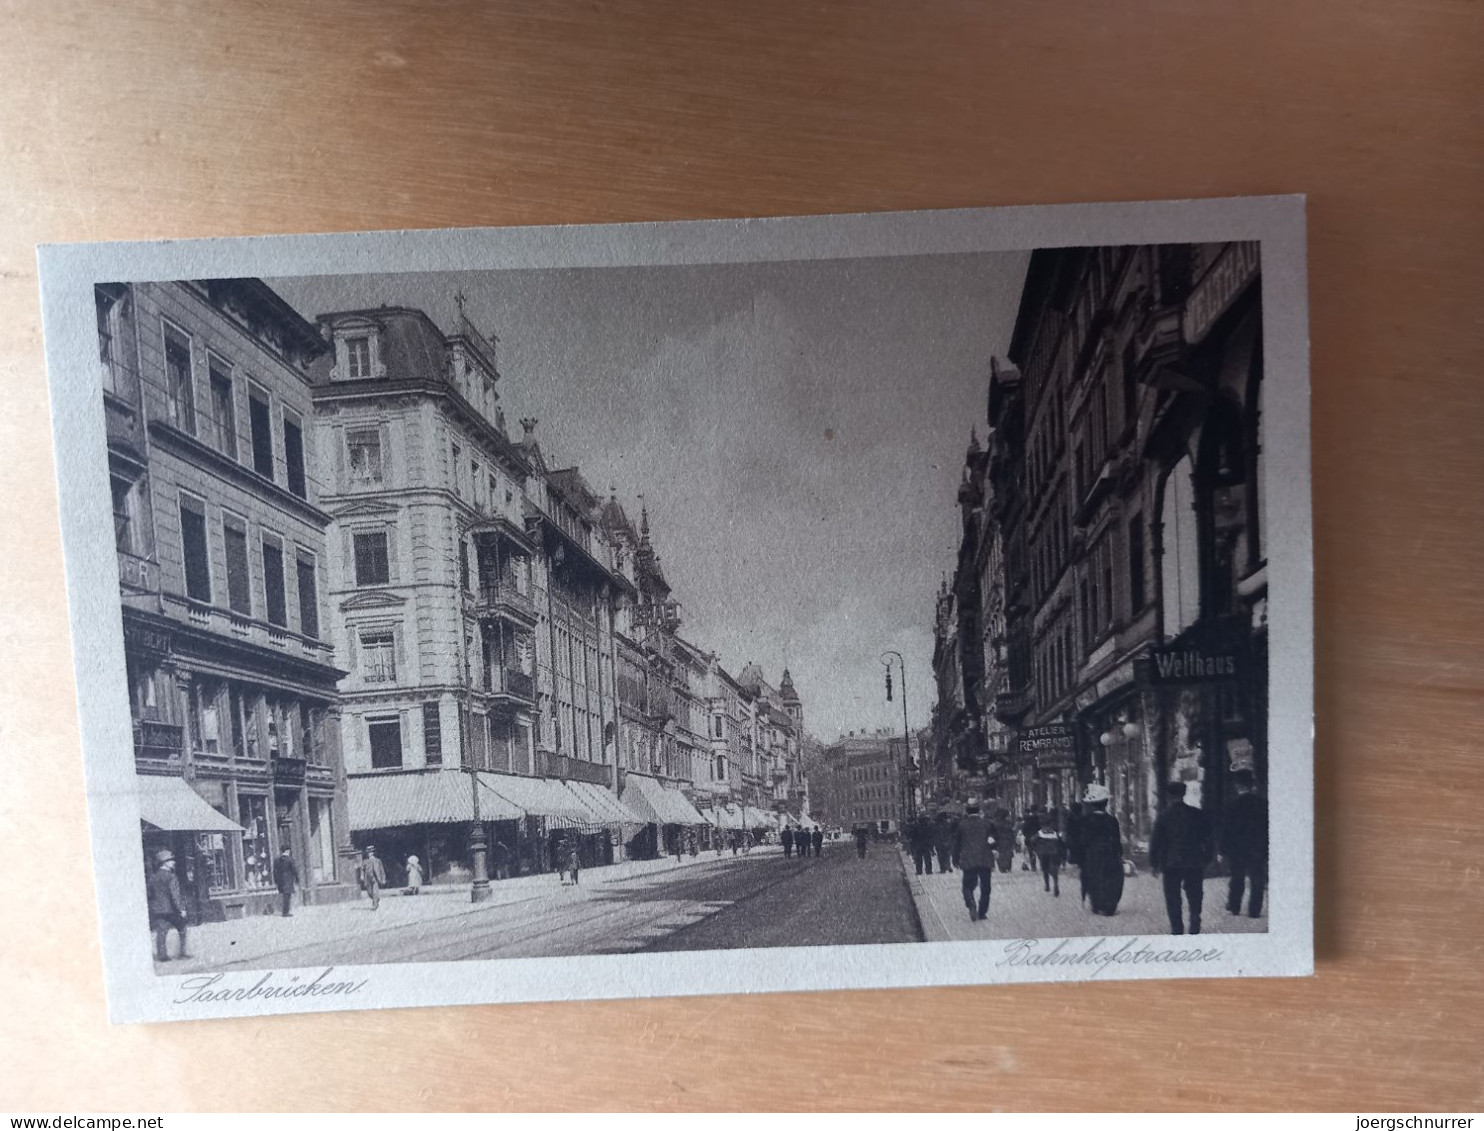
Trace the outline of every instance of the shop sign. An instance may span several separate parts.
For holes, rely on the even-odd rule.
[[[1153,648],[1149,655],[1147,670],[1150,683],[1157,686],[1178,685],[1237,679],[1243,674],[1243,649],[1240,641],[1228,640],[1224,642],[1208,641],[1177,642]]]
[[[1074,768],[1076,764],[1076,732],[1072,726],[1065,724],[1045,724],[1023,728],[1016,738],[1016,752],[1033,760],[1036,770],[1053,770]]]
[[[275,785],[304,785],[306,772],[306,763],[304,759],[284,757],[277,757],[272,760],[272,772]]]
[[[1184,313],[1184,338],[1191,346],[1201,341],[1215,323],[1252,280],[1258,276],[1260,265],[1260,245],[1256,242],[1237,242],[1228,245],[1188,297]]]
[[[126,622],[124,626],[124,633],[126,648],[133,651],[168,656],[173,653],[173,640],[170,632],[134,623]]]

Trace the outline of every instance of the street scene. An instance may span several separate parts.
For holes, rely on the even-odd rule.
[[[140,881],[157,972],[686,950],[1267,930],[1266,585],[1262,478],[1260,265],[1255,244],[1214,244],[668,267],[100,284],[95,297],[140,823]]]

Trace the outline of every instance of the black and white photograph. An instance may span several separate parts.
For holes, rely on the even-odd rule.
[[[962,240],[927,216],[922,250],[837,239],[791,251],[787,232],[744,255],[725,228],[726,255],[509,258],[341,256],[356,270],[331,269],[323,256],[212,257],[213,240],[187,245],[190,272],[65,276],[69,317],[89,310],[84,369],[52,368],[84,423],[58,461],[94,525],[110,500],[113,546],[68,532],[69,569],[117,560],[115,603],[73,611],[113,651],[78,655],[82,707],[112,738],[85,747],[107,937],[161,1003],[123,1012],[153,1017],[478,1000],[983,980],[1306,972],[1308,903],[1307,490],[1301,250],[1229,222],[1173,224],[1173,238],[1052,241]],[[377,983],[421,965],[453,990],[375,999]],[[1238,956],[1267,939],[1285,900],[1296,931],[1274,966]],[[1280,319],[1297,346],[1274,356],[1273,304],[1298,296]],[[1274,688],[1281,633],[1303,677]],[[1274,436],[1274,403],[1298,425]],[[890,218],[849,217],[847,235]],[[589,968],[518,960],[607,960]],[[1278,741],[1275,702],[1293,717]]]

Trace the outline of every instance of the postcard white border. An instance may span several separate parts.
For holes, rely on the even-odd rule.
[[[1303,197],[1287,196],[612,225],[381,232],[42,246],[38,250],[64,550],[85,773],[110,1019],[128,1022],[367,1008],[684,995],[1141,978],[1305,975],[1313,972],[1312,547],[1305,217]],[[1265,453],[1269,483],[1269,583],[1271,877],[1267,934],[1200,936],[1221,958],[1200,963],[1049,967],[1001,965],[1008,940],[693,952],[337,967],[333,980],[365,983],[355,994],[179,1004],[185,979],[155,974],[137,865],[140,842],[116,565],[113,557],[102,395],[95,377],[93,283],[194,278],[723,263],[1002,251],[1064,246],[1228,241],[1261,241],[1265,364]],[[262,981],[265,971],[233,971],[219,985],[246,988]],[[272,971],[270,985],[304,984],[320,971]],[[1064,953],[1085,952],[1091,938],[1068,940]],[[1115,936],[1104,949],[1115,952],[1129,936]],[[1165,949],[1175,940],[1145,936]]]

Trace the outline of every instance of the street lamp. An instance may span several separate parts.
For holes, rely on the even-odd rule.
[[[881,659],[886,669],[886,690],[888,702],[892,699],[893,689],[891,671],[893,656],[901,673],[904,740],[904,758],[909,768],[911,764],[910,734],[908,723],[907,694],[907,685],[904,660],[901,653],[893,650],[887,650],[881,654]],[[909,791],[905,800],[908,819],[915,818],[915,799]]]
[[[471,683],[472,678],[467,651],[464,657],[464,704],[459,726],[460,763],[468,770],[471,784],[472,822],[469,839],[473,877],[470,896],[471,903],[485,902],[492,897],[487,861],[488,846],[481,815],[477,770],[469,756],[467,731],[473,720]]]

